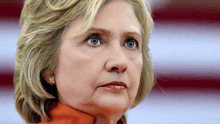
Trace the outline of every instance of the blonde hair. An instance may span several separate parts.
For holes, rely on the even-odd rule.
[[[20,19],[20,24],[22,27],[20,35],[18,39],[16,56],[15,61],[14,86],[15,88],[15,105],[17,110],[27,123],[34,123],[41,122],[42,118],[49,119],[48,113],[47,113],[50,103],[57,100],[56,86],[53,86],[47,83],[42,76],[52,70],[56,68],[56,64],[57,56],[62,36],[70,22],[80,16],[84,17],[84,22],[82,27],[80,28],[82,32],[88,29],[92,24],[99,9],[107,0],[25,0]],[[154,77],[148,46],[152,23],[153,23],[150,13],[149,4],[145,7],[144,1],[140,0],[127,0],[133,8],[134,12],[142,27],[143,49],[142,47],[143,55],[143,68],[138,92],[133,107],[140,103],[150,91],[153,85]]]

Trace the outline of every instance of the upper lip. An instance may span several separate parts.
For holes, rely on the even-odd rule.
[[[109,85],[113,85],[122,86],[126,88],[127,88],[127,86],[124,82],[120,81],[114,81],[109,83],[108,83],[101,86],[101,87],[105,87]]]

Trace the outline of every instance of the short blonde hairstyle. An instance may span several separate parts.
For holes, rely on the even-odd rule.
[[[82,27],[80,28],[82,32],[86,30],[91,26],[100,7],[110,0],[25,0],[20,19],[20,24],[22,27],[20,35],[17,44],[17,50],[15,60],[14,85],[15,89],[15,105],[17,110],[27,123],[36,123],[41,122],[42,118],[49,119],[48,110],[50,103],[58,100],[56,87],[49,84],[44,80],[43,75],[56,68],[56,64],[61,38],[67,27],[73,20],[80,16],[84,17],[84,22]],[[145,4],[143,0],[126,0],[133,8],[135,14],[142,27],[142,33],[143,45],[142,49],[143,55],[143,66],[139,89],[133,107],[140,103],[149,92],[153,86],[154,78],[153,70],[149,53],[149,49],[148,45],[153,21],[150,12],[150,8],[149,4]]]

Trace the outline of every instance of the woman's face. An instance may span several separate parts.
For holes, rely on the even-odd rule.
[[[142,57],[142,38],[140,25],[130,5],[124,1],[115,0],[107,3],[100,9],[91,28],[84,33],[72,38],[72,36],[81,25],[83,21],[80,17],[70,24],[66,32],[64,33],[58,56],[58,61],[57,68],[55,71],[55,80],[57,87],[59,100],[63,103],[72,106],[72,107],[90,114],[98,114],[104,111],[121,111],[125,112],[132,104],[137,94],[143,62]]]

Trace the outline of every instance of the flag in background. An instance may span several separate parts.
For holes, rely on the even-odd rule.
[[[156,77],[156,84],[152,91],[139,106],[129,111],[128,116],[128,123],[133,124],[137,123],[144,124],[161,124],[165,123],[192,124],[198,123],[209,124],[216,124],[220,123],[220,108],[219,104],[220,94],[220,39],[219,35],[220,29],[220,1],[214,0],[205,0],[201,1],[193,0],[155,0],[151,2],[152,6],[154,22],[154,26],[150,41],[150,49]],[[14,107],[13,79],[14,57],[16,50],[16,44],[19,34],[19,17],[23,2],[20,0],[1,0],[0,3],[0,93],[0,120],[0,124],[7,123],[13,124],[18,123],[25,123],[17,113]]]

